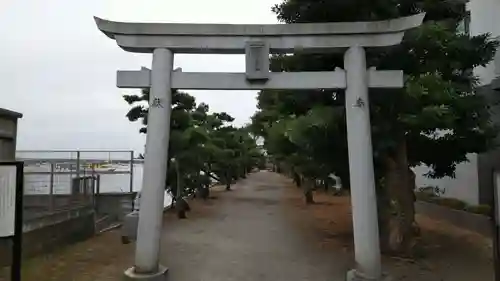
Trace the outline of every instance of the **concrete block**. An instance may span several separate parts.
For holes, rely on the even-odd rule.
[[[137,211],[135,211],[125,216],[122,228],[122,242],[123,244],[127,244],[131,242],[131,241],[135,241],[137,237],[139,214]]]

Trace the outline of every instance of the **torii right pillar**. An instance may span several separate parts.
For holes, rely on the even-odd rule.
[[[368,74],[366,66],[366,56],[364,48],[355,46],[348,49],[344,58],[344,67],[346,71],[346,114],[351,196],[355,256],[357,268],[348,273],[347,280],[380,280],[382,275],[381,266],[377,205],[374,177],[373,152],[372,146],[368,88]]]

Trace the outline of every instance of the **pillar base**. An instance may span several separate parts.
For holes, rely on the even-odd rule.
[[[128,269],[124,272],[124,281],[166,281],[167,279],[168,268],[164,267],[160,265],[158,272],[154,273],[145,274],[141,274],[135,273],[134,267],[132,267]]]
[[[383,275],[379,278],[375,279],[364,276],[363,274],[358,272],[358,271],[354,269],[347,272],[346,281],[392,281],[392,278],[386,274],[381,274]]]

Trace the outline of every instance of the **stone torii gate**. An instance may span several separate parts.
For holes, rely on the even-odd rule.
[[[382,279],[377,214],[368,93],[368,88],[403,88],[403,71],[380,71],[366,68],[365,47],[385,47],[399,44],[407,30],[417,27],[423,22],[424,14],[378,22],[364,22],[258,25],[202,24],[148,23],[134,23],[116,22],[95,18],[98,28],[127,52],[153,53],[152,70],[144,68],[139,71],[118,71],[117,86],[121,88],[151,88],[143,183],[134,266],[124,272],[127,280],[165,280],[167,268],[159,265],[165,173],[167,167],[171,105],[171,89],[237,90],[284,89],[346,89],[346,106],[349,162],[356,268],[348,273],[348,280],[378,280]],[[295,51],[315,53],[344,52],[345,70],[339,69],[329,72],[269,72],[269,55],[279,53],[294,53]],[[246,73],[192,73],[173,71],[174,53],[215,54],[246,54]]]

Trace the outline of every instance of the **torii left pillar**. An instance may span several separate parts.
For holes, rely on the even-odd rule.
[[[165,281],[168,268],[158,264],[161,246],[161,236],[164,193],[168,156],[168,148],[170,132],[170,124],[172,97],[171,92],[171,77],[174,54],[166,48],[156,48],[153,52],[153,58],[151,76],[151,85],[148,118],[148,129],[146,141],[146,152],[142,185],[138,229],[134,266],[125,271],[125,279],[134,280]]]

